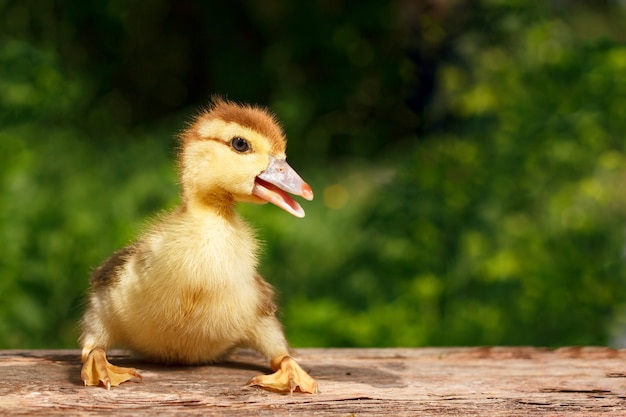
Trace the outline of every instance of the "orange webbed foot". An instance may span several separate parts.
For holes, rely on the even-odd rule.
[[[287,392],[292,393],[299,390],[304,393],[309,393],[313,394],[318,393],[318,388],[317,381],[305,372],[291,356],[281,356],[272,360],[272,368],[276,372],[270,375],[260,375],[253,378],[249,381],[247,385],[252,386],[258,386],[268,390],[280,392]]]
[[[126,368],[115,366],[108,362],[105,351],[101,348],[96,348],[90,351],[84,362],[81,372],[81,379],[86,386],[98,386],[100,383],[109,390],[113,386],[117,386],[124,382],[135,378],[143,381],[142,376],[133,368]]]

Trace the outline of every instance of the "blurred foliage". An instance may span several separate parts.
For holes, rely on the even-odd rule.
[[[156,1],[48,2],[0,0],[0,249],[0,348],[74,347],[89,272],[115,249],[132,241],[149,217],[178,203],[173,138],[189,117],[216,92],[237,100],[265,104],[278,114],[288,134],[290,162],[316,190],[316,200],[305,204],[307,218],[299,221],[275,207],[245,205],[240,210],[258,229],[265,246],[262,273],[279,289],[283,323],[294,346],[395,346],[505,344],[626,344],[625,214],[626,146],[626,48],[622,25],[626,10],[618,1],[523,2],[514,0],[344,1],[291,2],[282,0],[229,3]]]

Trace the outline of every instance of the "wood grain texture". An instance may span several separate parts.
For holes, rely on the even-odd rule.
[[[333,416],[506,416],[626,416],[626,350],[589,347],[550,350],[537,348],[482,347],[475,348],[363,349],[299,349],[297,356],[306,371],[318,380],[321,392],[317,395],[283,395],[243,386],[252,376],[270,371],[261,357],[250,351],[239,351],[224,364],[196,367],[166,367],[138,360],[118,351],[110,355],[112,363],[124,366],[135,366],[142,371],[144,382],[129,382],[108,391],[101,387],[83,387],[80,380],[80,354],[78,350],[0,351],[0,415],[128,415],[277,416],[300,415]]]

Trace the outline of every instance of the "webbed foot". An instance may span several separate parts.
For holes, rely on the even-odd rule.
[[[136,378],[142,381],[142,376],[133,368],[126,368],[115,366],[108,362],[105,351],[101,348],[96,348],[91,350],[85,360],[81,372],[81,379],[86,386],[97,386],[101,384],[109,390],[112,386],[117,386],[126,381]]]
[[[260,375],[253,378],[247,384],[251,386],[258,386],[272,391],[292,393],[299,390],[304,393],[309,393],[313,394],[318,393],[318,389],[317,382],[301,368],[295,360],[289,356],[280,356],[272,360],[272,369],[275,373],[268,375]]]

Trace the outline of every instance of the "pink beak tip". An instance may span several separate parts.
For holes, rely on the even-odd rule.
[[[301,188],[301,196],[305,199],[309,201],[313,200],[314,196],[314,194],[311,188],[308,184],[304,183]]]

